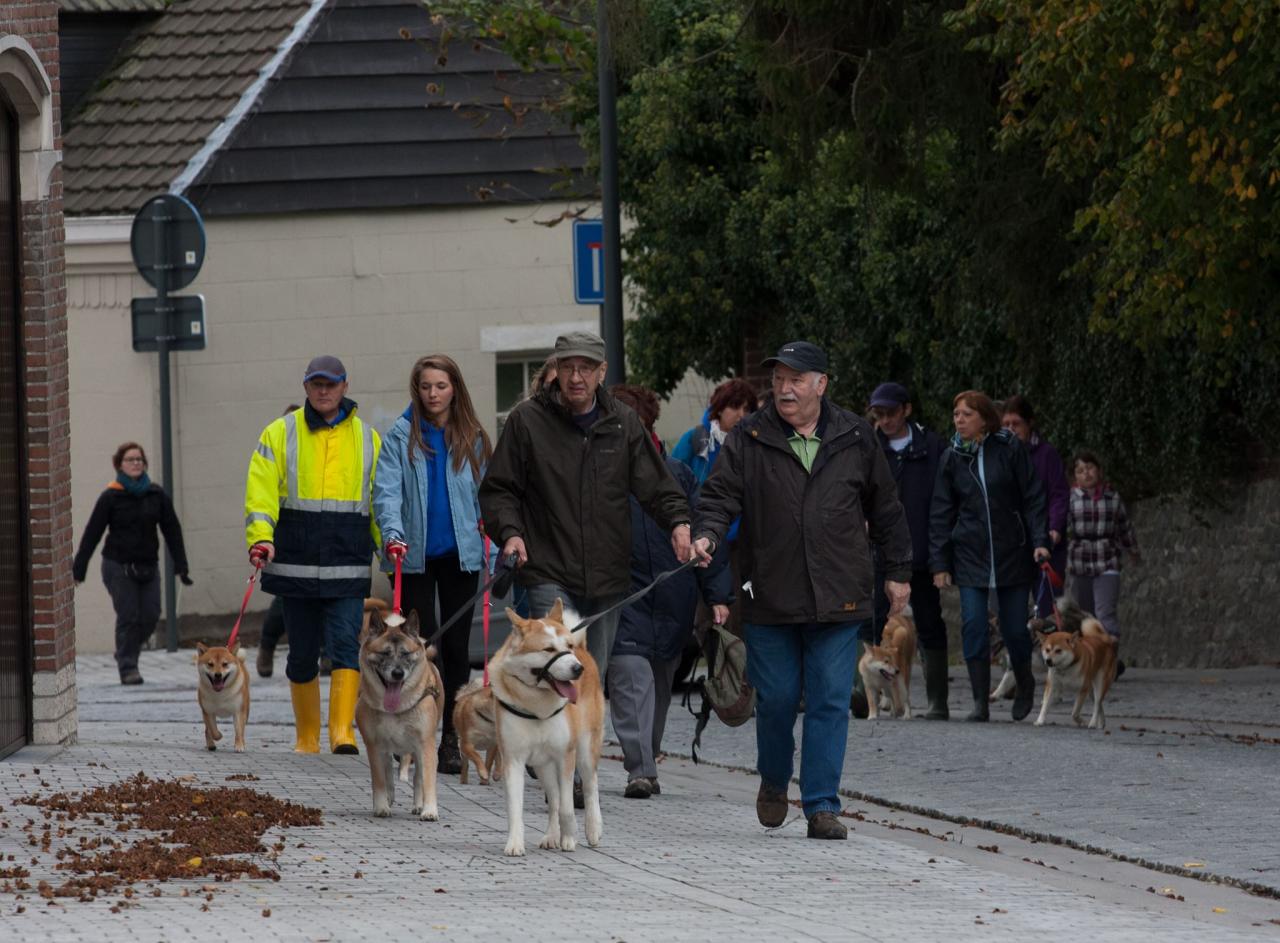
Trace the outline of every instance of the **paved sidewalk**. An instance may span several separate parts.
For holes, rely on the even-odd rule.
[[[644,802],[620,798],[625,774],[614,759],[602,762],[605,833],[601,847],[568,854],[532,849],[525,860],[502,857],[506,817],[500,787],[460,786],[454,777],[441,777],[441,823],[419,823],[401,801],[392,819],[373,820],[364,758],[294,755],[286,681],[255,681],[247,754],[204,751],[189,654],[144,653],[142,688],[119,687],[108,658],[79,660],[81,744],[70,748],[27,748],[0,764],[0,854],[25,864],[35,856],[31,880],[60,880],[52,854],[28,847],[22,827],[35,811],[13,801],[32,792],[84,789],[144,771],[155,777],[194,775],[201,785],[224,786],[228,775],[251,772],[259,778],[251,787],[323,809],[324,826],[286,830],[278,882],[243,880],[218,885],[205,913],[198,882],[170,881],[117,914],[109,911],[116,898],[65,904],[0,895],[0,938],[24,940],[307,940],[490,939],[635,941],[782,940],[1026,939],[1187,940],[1280,940],[1280,902],[1095,856],[852,802],[851,839],[839,844],[807,841],[801,821],[767,833],[754,820],[755,777],[671,758],[662,765],[663,795]],[[532,846],[544,823],[542,799],[531,784],[526,801]],[[725,728],[714,727],[707,742],[724,745]]]
[[[1178,868],[1192,862],[1204,871],[1280,890],[1280,800],[1280,669],[1269,667],[1228,670],[1129,670],[1106,699],[1108,728],[1105,732],[1077,728],[1070,722],[1070,700],[1051,707],[1045,728],[1033,728],[1043,690],[1039,676],[1034,712],[1018,725],[1009,719],[1009,702],[992,705],[992,724],[963,723],[971,704],[962,668],[951,667],[951,723],[888,719],[851,722],[843,785],[853,793],[959,818],[1000,824]],[[702,756],[717,763],[755,767],[754,725],[731,729],[713,723],[704,734]],[[688,754],[694,726],[688,712],[673,710],[664,747],[673,753]],[[923,713],[925,688],[917,666],[912,686],[912,704]]]

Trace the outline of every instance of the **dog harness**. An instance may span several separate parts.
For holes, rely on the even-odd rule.
[[[568,699],[555,711],[546,717],[541,717],[514,707],[501,699],[495,694],[495,699],[499,705],[511,713],[526,719],[545,720],[552,718],[564,710],[568,703]],[[562,657],[572,654],[569,650],[556,653],[541,668],[534,672],[535,684],[545,681],[554,688],[549,672],[553,664]]]

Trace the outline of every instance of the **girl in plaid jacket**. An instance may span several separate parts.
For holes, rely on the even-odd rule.
[[[1117,614],[1122,554],[1129,553],[1135,560],[1140,559],[1134,530],[1126,508],[1120,496],[1103,481],[1101,465],[1095,453],[1083,451],[1077,454],[1074,463],[1074,485],[1070,494],[1068,525],[1068,571],[1071,576],[1071,596],[1080,608],[1095,615],[1112,636],[1119,637],[1120,631]]]

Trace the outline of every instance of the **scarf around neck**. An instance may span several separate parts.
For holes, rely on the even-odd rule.
[[[129,494],[136,497],[140,497],[148,491],[151,485],[151,482],[147,473],[145,472],[137,479],[132,478],[122,471],[117,471],[116,482]]]

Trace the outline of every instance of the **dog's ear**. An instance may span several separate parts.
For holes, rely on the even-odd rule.
[[[417,638],[420,633],[420,620],[416,609],[410,611],[402,630],[405,634]]]
[[[562,599],[557,597],[553,605],[547,614],[546,618],[552,621],[563,624],[564,612],[564,605]]]
[[[571,647],[577,649],[584,648],[587,643],[587,634],[589,626],[584,627],[570,633],[570,643]]]
[[[234,656],[238,654],[239,650],[239,643],[237,639],[227,649],[230,654]]]
[[[376,610],[368,610],[364,613],[363,626],[357,643],[361,645],[368,640],[377,636],[384,629],[381,613]]]
[[[205,644],[201,642],[197,642],[196,648],[197,656],[198,657],[205,654],[208,650],[208,648]]]
[[[513,629],[518,634],[523,635],[528,625],[528,621],[519,616],[512,607],[506,607],[505,614]]]

